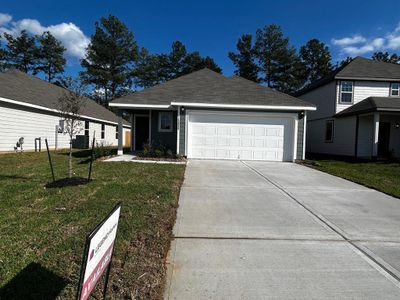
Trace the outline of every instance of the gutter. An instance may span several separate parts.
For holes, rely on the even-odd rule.
[[[22,106],[36,109],[45,111],[54,112],[52,113],[60,114],[59,110],[55,109],[53,109],[38,105],[28,103],[0,97],[0,101],[2,102],[19,105]],[[100,119],[92,117],[85,115],[79,115],[81,118],[109,124],[118,125],[118,122],[114,122],[102,119]],[[125,124],[122,126],[127,127],[132,127],[129,125],[125,125]]]

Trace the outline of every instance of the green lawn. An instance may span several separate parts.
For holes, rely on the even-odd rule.
[[[376,162],[348,162],[333,160],[309,160],[304,163],[317,169],[358,183],[396,197],[400,198],[400,163]]]
[[[110,163],[96,161],[93,166],[93,181],[86,185],[53,189],[44,188],[51,177],[46,153],[37,153],[8,154],[0,155],[0,299],[54,299],[57,294],[60,299],[71,299],[75,297],[86,234],[109,212],[118,201],[123,201],[122,210],[109,286],[109,296],[114,299],[153,299],[160,298],[164,282],[165,268],[165,258],[169,248],[173,225],[175,220],[178,197],[185,166],[179,165],[139,164],[126,162]],[[67,156],[63,153],[53,153],[53,159],[57,178],[65,177],[67,173]],[[88,163],[86,154],[74,156],[75,176],[87,176]],[[99,300],[100,283],[96,292]]]

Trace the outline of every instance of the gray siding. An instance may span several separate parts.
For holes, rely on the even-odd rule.
[[[132,115],[132,124],[133,126],[134,115],[147,115],[151,114],[151,143],[159,145],[164,145],[171,149],[174,152],[176,152],[177,138],[177,111],[173,111],[173,132],[159,132],[158,127],[159,116],[159,112],[165,110],[131,110],[130,112]],[[134,140],[134,136],[135,127],[132,132],[132,137],[131,142],[133,146]]]
[[[179,131],[180,129],[179,136],[179,155],[186,155],[186,112],[185,108],[183,111],[181,108],[180,114],[180,118]]]
[[[172,150],[174,152],[176,152],[177,140],[177,111],[173,111],[173,128],[172,132],[159,132],[159,110],[152,110],[151,113],[151,142],[156,144],[160,144],[166,146]]]
[[[304,142],[303,144],[304,138],[304,122],[305,118],[304,117],[298,120],[298,124],[297,143],[297,152],[296,157],[298,160],[302,160],[303,158],[303,152]]]

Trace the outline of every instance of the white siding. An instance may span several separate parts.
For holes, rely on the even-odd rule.
[[[335,112],[336,87],[336,81],[331,82],[307,93],[303,95],[299,96],[299,98],[314,104],[318,107],[316,111],[311,111],[307,113],[308,120],[310,120],[327,117],[331,117]]]
[[[390,82],[363,81],[354,81],[354,85],[353,104],[340,104],[339,101],[340,94],[339,91],[340,87],[339,86],[340,80],[336,87],[337,92],[336,103],[337,103],[336,112],[337,113],[371,96],[382,97],[388,97],[390,90]]]
[[[14,146],[20,137],[24,137],[23,150],[34,150],[34,138],[42,137],[42,149],[46,149],[44,139],[47,137],[50,149],[55,149],[55,141],[57,135],[57,144],[59,149],[69,147],[69,140],[67,134],[60,133],[56,133],[56,127],[59,123],[60,117],[51,113],[6,103],[0,103],[0,151],[14,151]],[[89,136],[91,141],[93,137],[93,132],[96,131],[96,139],[105,142],[110,145],[116,146],[118,141],[115,137],[115,129],[116,125],[106,125],[105,139],[101,140],[101,123],[89,121]],[[82,130],[78,134],[84,134],[84,120],[82,123]],[[130,129],[124,128],[124,132]]]
[[[352,156],[354,155],[355,147],[355,135],[356,117],[347,117],[349,118],[336,119],[328,118],[307,122],[307,152],[314,153],[318,153],[335,155]],[[325,135],[326,121],[329,120],[334,120],[334,135],[333,142],[325,142]]]

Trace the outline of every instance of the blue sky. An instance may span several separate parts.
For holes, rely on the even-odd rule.
[[[255,33],[256,29],[268,24],[275,23],[280,25],[292,44],[298,47],[311,38],[317,38],[329,45],[334,60],[357,55],[370,56],[373,51],[382,50],[400,53],[400,1],[359,1],[246,1],[196,1],[188,0],[182,1],[84,0],[62,0],[8,1],[2,0],[0,8],[0,31],[18,32],[22,27],[33,33],[39,33],[44,30],[50,30],[61,40],[68,49],[68,62],[67,73],[74,75],[79,71],[79,57],[83,55],[83,50],[94,30],[94,23],[102,16],[113,14],[120,18],[134,33],[139,46],[147,47],[151,52],[168,52],[173,40],[180,40],[186,45],[189,51],[199,51],[203,55],[210,55],[221,66],[225,75],[233,74],[234,67],[227,56],[228,52],[234,50],[237,39],[244,33]]]

